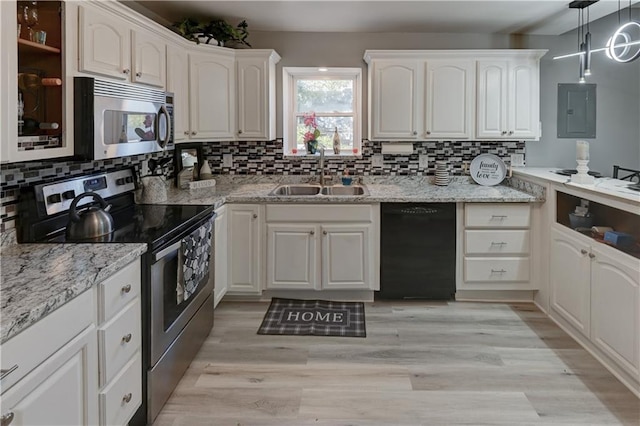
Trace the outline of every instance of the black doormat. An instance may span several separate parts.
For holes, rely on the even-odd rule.
[[[300,300],[294,299],[272,298],[271,304],[265,315],[257,334],[282,335],[305,335],[328,336],[359,337],[366,337],[364,302],[341,302],[317,300]]]

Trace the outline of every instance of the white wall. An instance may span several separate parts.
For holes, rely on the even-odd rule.
[[[575,168],[575,140],[557,138],[557,84],[577,82],[578,68],[577,58],[552,61],[552,57],[558,54],[577,51],[577,36],[575,31],[559,36],[520,37],[501,35],[414,33],[280,33],[252,31],[250,41],[254,48],[274,48],[282,57],[277,69],[278,87],[281,87],[281,70],[283,66],[329,66],[362,67],[364,76],[363,105],[367,105],[366,86],[366,63],[362,60],[365,49],[468,49],[541,48],[551,50],[541,61],[541,118],[543,125],[543,134],[541,140],[527,143],[527,166],[556,166],[562,168]],[[630,64],[615,64],[602,54],[594,54],[593,59],[593,77],[588,81],[597,84],[597,137],[591,141],[591,169],[610,175],[613,163],[640,170],[640,59]],[[617,23],[617,16],[613,15],[591,24],[594,46],[599,47],[614,30]],[[277,98],[277,115],[281,117],[281,97]],[[278,137],[282,137],[281,120],[278,120]],[[363,127],[366,138],[366,112]]]
[[[592,54],[592,76],[587,78],[587,83],[596,84],[597,107],[596,112],[596,138],[590,140],[590,169],[599,171],[610,176],[614,164],[638,170],[640,166],[640,86],[640,59],[628,64],[622,64],[609,60],[603,52]],[[541,62],[541,120],[543,124],[543,136],[539,142],[527,142],[526,146],[527,166],[556,166],[564,168],[575,168],[575,139],[557,139],[557,83],[578,83],[579,61],[577,57],[553,60],[553,56],[578,51],[578,37],[575,30],[558,37],[531,37],[527,42],[528,47],[550,49]],[[590,24],[593,48],[603,47],[609,37],[618,26],[617,13]],[[628,18],[625,12],[623,22]]]

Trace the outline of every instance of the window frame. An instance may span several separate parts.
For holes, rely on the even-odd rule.
[[[352,150],[348,152],[344,151],[337,155],[331,150],[325,150],[325,156],[344,157],[362,157],[362,69],[353,67],[331,67],[320,69],[316,67],[283,67],[283,102],[282,106],[283,116],[283,156],[288,157],[316,156],[307,154],[306,151],[296,153],[292,153],[293,143],[297,146],[296,133],[297,128],[296,113],[296,83],[298,79],[352,79],[354,84],[353,119],[353,148],[359,149],[355,155]]]

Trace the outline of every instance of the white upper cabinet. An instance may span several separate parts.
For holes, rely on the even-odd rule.
[[[141,83],[161,87],[165,87],[166,75],[166,46],[164,42],[159,41],[158,37],[146,32],[140,32],[132,30],[131,34],[133,50],[133,66],[131,78],[132,82]]]
[[[81,5],[79,9],[79,71],[97,74],[133,82],[160,87],[165,87],[166,54],[164,42],[158,37],[143,30],[135,29],[134,25],[124,19],[105,10],[100,10],[93,6]]]
[[[430,139],[441,139],[445,138],[462,139],[472,138],[473,132],[472,125],[474,81],[474,60],[461,60],[441,59],[439,60],[428,60],[426,66],[425,101],[426,105],[424,118],[425,126],[423,138]]]
[[[235,61],[233,51],[227,52],[220,49],[213,50],[209,52],[199,51],[198,53],[190,52],[189,57],[189,74],[190,90],[189,94],[190,106],[190,132],[189,136],[193,139],[220,140],[231,140],[235,138],[235,70]]]
[[[167,91],[173,93],[174,97],[174,142],[179,142],[187,140],[189,136],[189,77],[188,54],[186,50],[182,47],[177,45],[169,44],[167,47]]]
[[[369,126],[369,138],[373,140],[408,139],[417,139],[419,127],[418,122],[418,99],[420,91],[418,87],[422,66],[417,60],[382,60],[371,62],[369,70],[369,109],[370,113]]]
[[[369,140],[452,140],[495,139],[519,140],[539,138],[539,59],[547,51],[539,50],[432,50],[366,51],[364,58],[369,66]]]
[[[539,128],[539,58],[517,58],[510,58],[479,60],[477,64],[477,137],[481,139],[538,139],[540,135]]]
[[[237,140],[272,140],[276,138],[276,117],[275,113],[276,91],[275,65],[281,58],[274,50],[264,50],[251,49],[236,51],[237,85]]]
[[[131,70],[131,51],[130,28],[124,21],[105,12],[99,11],[82,5],[79,9],[79,70],[108,76],[120,79],[128,80]]]

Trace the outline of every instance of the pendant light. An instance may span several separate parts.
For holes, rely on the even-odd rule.
[[[629,19],[627,23],[621,25],[620,15],[621,11],[620,4],[620,0],[618,0],[618,19],[619,27],[608,40],[605,51],[608,58],[621,63],[626,63],[631,62],[640,57],[640,23],[631,19],[631,0],[629,0],[628,13],[629,11]],[[620,47],[623,50],[619,51]]]
[[[594,1],[573,1],[569,4],[569,8],[574,9],[579,9],[578,32],[578,42],[579,48],[578,52],[556,56],[552,59],[562,59],[577,56],[580,58],[580,81],[584,83],[584,77],[591,75],[591,57],[593,53],[604,52],[609,59],[621,63],[628,63],[640,58],[640,22],[631,20],[631,0],[629,0],[629,5],[628,9],[629,15],[628,22],[621,24],[621,13],[620,0],[618,0],[618,19],[619,27],[608,40],[605,47],[593,49],[591,43],[591,34],[589,30],[589,6],[599,0]],[[584,29],[583,10],[587,8],[586,35]]]

